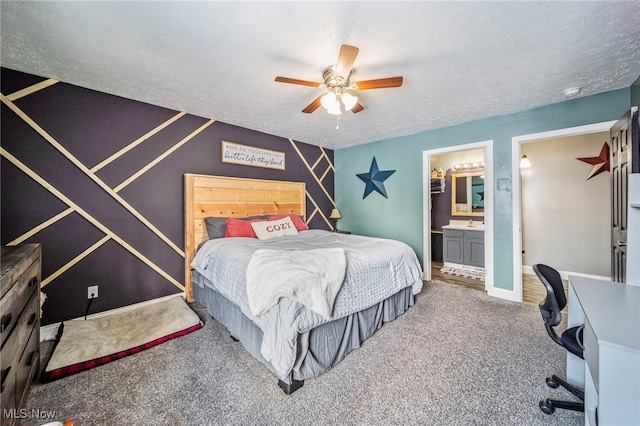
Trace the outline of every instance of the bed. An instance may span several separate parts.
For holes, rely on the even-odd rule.
[[[412,249],[399,241],[345,234],[320,230],[302,230],[306,224],[294,221],[298,232],[266,240],[246,237],[210,238],[206,227],[214,221],[251,218],[264,221],[260,226],[285,222],[290,224],[287,214],[306,219],[306,192],[304,183],[185,174],[185,275],[187,299],[204,305],[213,318],[226,326],[234,340],[240,341],[248,352],[268,367],[278,377],[278,384],[287,395],[300,388],[305,380],[318,376],[335,365],[370,336],[386,322],[393,320],[414,304],[414,297],[422,288],[421,267]],[[280,288],[272,293],[276,304],[256,313],[256,301],[264,300],[263,286],[283,275],[282,280],[292,276],[284,263],[273,269],[279,273],[267,274],[256,268],[274,265],[266,262],[285,262],[288,257],[298,262],[305,257],[305,273],[313,263],[339,286],[327,282],[321,293],[330,294],[323,304],[307,303],[301,288],[316,288],[320,285],[298,287],[288,294],[292,297],[277,297],[283,293]]]

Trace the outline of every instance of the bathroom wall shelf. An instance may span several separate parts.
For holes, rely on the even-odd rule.
[[[430,180],[431,194],[439,194],[444,192],[445,190],[445,178],[443,177],[441,178],[431,178]]]

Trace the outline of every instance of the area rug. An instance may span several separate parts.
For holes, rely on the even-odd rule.
[[[471,270],[451,267],[445,266],[440,271],[440,272],[448,274],[477,280],[484,281],[485,277],[485,272],[483,271]]]
[[[41,382],[50,382],[122,358],[195,331],[204,326],[198,317],[179,295],[167,300],[109,316],[86,320],[72,320],[62,323],[59,328],[53,353],[41,377]]]

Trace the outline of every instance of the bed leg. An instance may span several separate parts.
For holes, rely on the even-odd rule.
[[[278,384],[281,389],[285,392],[285,394],[289,395],[294,392],[300,388],[304,385],[304,380],[299,381],[299,380],[292,379],[292,383],[290,384],[283,382],[285,381],[279,380]]]

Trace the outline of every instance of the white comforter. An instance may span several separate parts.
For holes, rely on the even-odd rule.
[[[191,266],[207,279],[213,288],[237,305],[264,333],[261,352],[265,359],[269,361],[281,379],[285,379],[295,364],[297,336],[325,322],[350,315],[374,305],[406,287],[412,286],[414,295],[422,290],[422,271],[414,251],[404,243],[393,240],[335,233],[319,230],[308,230],[295,235],[268,240],[260,240],[253,238],[224,238],[207,241],[198,251]],[[258,316],[253,315],[249,307],[247,292],[246,272],[252,253],[259,249],[284,250],[307,250],[333,247],[345,249],[347,268],[342,286],[335,299],[332,315],[328,320],[292,299],[284,297],[269,310]]]
[[[247,289],[248,303],[253,315],[261,315],[275,305],[281,297],[287,297],[302,304],[326,319],[330,319],[335,299],[342,285],[346,269],[346,260],[344,249],[336,247],[305,250],[272,250],[264,249],[256,250],[252,255],[247,268]]]

